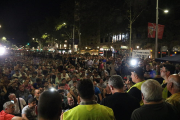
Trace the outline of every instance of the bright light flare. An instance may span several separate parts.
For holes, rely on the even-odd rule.
[[[5,52],[5,48],[4,47],[0,47],[0,55],[3,55]]]
[[[57,90],[55,88],[51,88],[50,91],[52,91],[52,92]]]
[[[138,65],[137,64],[137,60],[133,59],[132,59],[130,63],[132,66]]]
[[[164,10],[164,13],[168,13],[170,11],[168,10]]]

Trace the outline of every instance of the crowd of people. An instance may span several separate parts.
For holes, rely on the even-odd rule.
[[[107,58],[102,56],[91,56],[63,54],[64,55],[55,54],[47,56],[46,55],[36,54],[27,51],[22,53],[5,55],[0,57],[0,120],[37,120],[35,119],[44,120],[93,120],[162,120],[170,120],[168,119],[178,120],[180,116],[180,67],[177,63],[176,65],[168,62],[156,62],[152,59],[140,59],[136,67],[131,67],[130,62],[130,58],[128,54],[120,55],[115,58],[111,57]]]

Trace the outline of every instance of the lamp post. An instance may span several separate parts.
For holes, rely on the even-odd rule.
[[[165,12],[163,13],[168,13],[169,11],[167,9],[165,10],[158,7],[158,0],[157,0],[156,9],[156,32],[155,45],[155,58],[159,57],[158,56],[158,25],[159,13],[159,9],[163,11]]]
[[[158,0],[157,0],[156,9],[156,33],[155,46],[155,58],[157,58],[158,46]]]

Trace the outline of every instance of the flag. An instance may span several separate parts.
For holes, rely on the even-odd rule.
[[[148,23],[148,38],[155,38],[156,26],[156,24],[152,23]]]
[[[158,39],[162,39],[164,30],[164,25],[162,25],[158,24]]]
[[[155,38],[156,32],[156,24],[154,23],[148,23],[148,38]],[[158,39],[162,39],[164,30],[164,25],[162,25],[158,24]]]

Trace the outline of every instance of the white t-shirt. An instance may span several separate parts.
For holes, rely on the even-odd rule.
[[[17,101],[15,104],[14,102],[15,108],[14,114],[20,114],[19,104],[18,99],[18,97],[17,99],[16,97]],[[23,109],[23,108],[26,104],[25,100],[23,98],[19,98],[20,102],[21,110]]]
[[[30,107],[29,109],[29,105],[27,105],[23,108],[22,113],[23,114],[25,114],[28,119],[31,120],[35,120],[37,117],[35,109],[35,107],[31,109]]]
[[[67,72],[65,76],[63,76],[63,73],[61,73],[61,78],[65,78],[67,80],[69,78],[69,74],[68,76]]]

